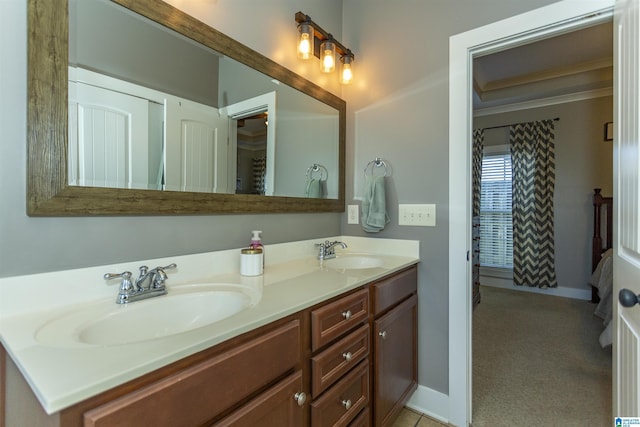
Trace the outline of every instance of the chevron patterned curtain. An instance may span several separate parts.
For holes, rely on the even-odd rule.
[[[265,195],[265,185],[266,163],[266,157],[260,157],[252,159],[253,165],[252,169],[253,181],[253,194]]]
[[[480,215],[480,196],[481,186],[482,166],[484,135],[484,129],[475,129],[473,132],[472,159],[472,199],[473,203],[472,210],[472,216],[476,217]]]
[[[510,125],[510,140],[513,175],[512,210],[513,208],[513,268],[514,284],[520,286],[536,286],[541,288],[556,287],[554,240],[554,208],[553,204],[555,176],[554,133],[553,119],[533,122]]]

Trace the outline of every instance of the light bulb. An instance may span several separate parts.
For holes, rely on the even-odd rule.
[[[298,29],[298,57],[301,59],[309,59],[314,53],[314,32],[313,27],[308,23],[304,22],[299,24]]]
[[[329,50],[328,50],[324,52],[323,63],[323,71],[328,73],[329,72],[333,71],[335,67],[335,64],[333,56],[331,51]]]
[[[342,67],[340,75],[340,84],[347,85],[351,83],[353,79],[353,67],[352,69],[353,61],[353,56],[349,50],[346,55],[341,56]]]
[[[330,40],[326,40],[321,46],[321,53],[322,51],[321,60],[321,71],[327,73],[333,72],[335,69],[335,44]]]
[[[299,46],[298,48],[299,56],[303,59],[308,59],[310,55],[311,50],[310,46],[309,35],[307,34],[302,34],[300,38]]]
[[[342,73],[341,83],[344,84],[350,84],[352,80],[353,76],[352,71],[350,65],[346,64],[343,68]]]

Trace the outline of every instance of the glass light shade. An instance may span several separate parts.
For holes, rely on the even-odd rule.
[[[298,57],[301,59],[307,59],[311,58],[314,54],[314,30],[312,26],[308,23],[303,22],[298,25],[298,32],[297,45]]]
[[[335,61],[336,52],[335,45],[332,40],[326,40],[321,44],[320,51],[320,61],[321,71],[327,73],[334,72],[336,59]]]
[[[340,84],[347,85],[351,83],[353,79],[353,61],[352,56],[346,55],[341,58],[342,66],[340,74]]]

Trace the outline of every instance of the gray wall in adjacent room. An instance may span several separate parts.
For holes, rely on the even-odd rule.
[[[591,273],[591,238],[593,234],[593,212],[592,197],[594,188],[602,188],[604,196],[612,195],[613,177],[613,158],[612,141],[604,141],[604,123],[613,121],[613,96],[609,96],[531,109],[516,111],[488,116],[478,117],[474,120],[474,128],[492,127],[507,124],[554,118],[561,119],[555,123],[555,144],[556,174],[554,203],[555,215],[555,240],[556,270],[558,286],[576,289],[590,290],[588,283]],[[486,145],[508,144],[508,127],[486,131],[485,136]]]

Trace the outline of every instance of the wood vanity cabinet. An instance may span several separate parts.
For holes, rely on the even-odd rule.
[[[184,426],[221,425],[275,427],[302,426],[308,414],[303,401],[300,405],[294,396],[305,391],[303,368],[304,340],[303,321],[298,317],[264,327],[212,348],[213,352],[204,351],[136,380],[65,410],[61,414],[61,426],[84,426],[91,427],[136,426],[145,425],[175,427]]]
[[[374,282],[359,291],[313,309],[311,313],[312,356],[311,361],[311,427],[338,426],[369,426],[382,427],[391,426],[417,386],[417,267],[413,266]]]
[[[373,426],[380,427],[392,425],[406,402],[417,387],[417,268],[413,267],[371,285],[374,313],[372,332],[373,349],[372,354],[373,398]]]

